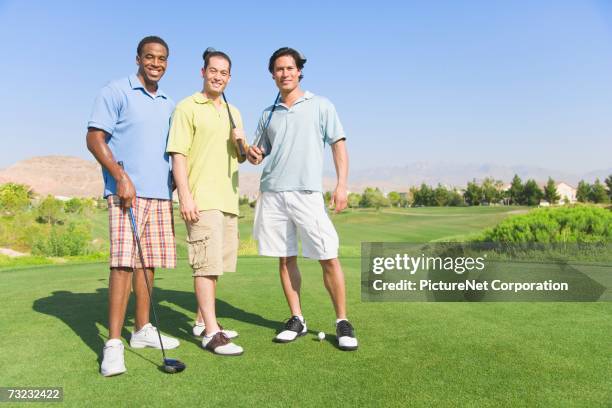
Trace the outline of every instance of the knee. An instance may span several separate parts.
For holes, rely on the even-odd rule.
[[[291,257],[280,257],[279,260],[279,267],[282,269],[286,269],[294,267],[297,265],[297,256],[293,256]]]
[[[335,271],[340,269],[340,264],[337,257],[332,259],[324,260],[320,260],[320,265],[321,265],[324,272],[329,273],[335,272]]]

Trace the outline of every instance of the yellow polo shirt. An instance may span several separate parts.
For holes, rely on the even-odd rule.
[[[218,109],[211,100],[206,98],[202,93],[198,92],[182,100],[176,107],[172,116],[166,152],[171,153],[179,153],[187,156],[187,167],[189,186],[191,192],[199,210],[205,210],[216,209],[224,212],[239,215],[238,169],[237,152],[230,138],[231,127],[226,105],[224,104]],[[231,112],[237,128],[243,127],[240,113],[234,106],[230,105]]]

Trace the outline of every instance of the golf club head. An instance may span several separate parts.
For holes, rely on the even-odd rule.
[[[178,373],[183,371],[186,367],[184,363],[177,359],[167,358],[165,358],[163,368],[165,372],[173,374],[174,373]]]

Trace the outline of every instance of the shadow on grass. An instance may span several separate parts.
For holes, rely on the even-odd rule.
[[[32,308],[37,312],[58,318],[74,331],[82,340],[98,357],[98,363],[101,363],[103,346],[107,338],[107,329],[100,331],[97,326],[108,327],[107,313],[108,303],[108,288],[98,288],[95,293],[75,293],[68,291],[55,291],[49,296],[35,300]],[[153,296],[160,323],[160,331],[185,341],[189,341],[199,345],[200,340],[193,336],[191,331],[196,309],[196,302],[193,292],[180,291],[155,288]],[[218,318],[222,321],[225,317],[250,324],[275,329],[279,328],[283,323],[266,319],[260,315],[245,311],[217,298],[216,306]],[[133,325],[134,296],[131,296],[126,315],[126,323],[122,331],[122,337],[129,341],[130,333],[125,327]],[[159,303],[169,303],[194,312],[188,315],[178,311],[167,305]],[[156,365],[157,363],[126,347],[126,350]]]

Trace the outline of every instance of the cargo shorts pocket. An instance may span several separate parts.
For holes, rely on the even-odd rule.
[[[208,255],[207,253],[210,237],[208,234],[201,239],[193,240],[188,240],[188,254],[190,266],[195,270],[203,269],[207,269],[208,263]]]

